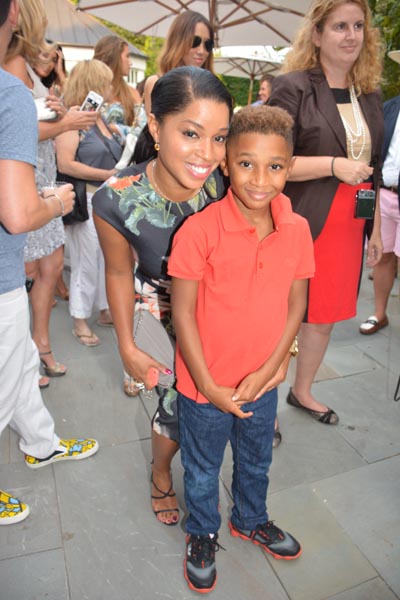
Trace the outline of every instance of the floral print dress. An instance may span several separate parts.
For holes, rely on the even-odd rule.
[[[222,177],[218,171],[212,173],[196,196],[186,202],[176,203],[162,198],[152,186],[145,171],[147,163],[129,167],[116,176],[110,178],[97,192],[93,198],[93,207],[96,214],[117,229],[128,241],[133,249],[136,263],[134,276],[135,284],[136,305],[150,310],[154,316],[162,322],[168,332],[173,335],[171,316],[170,291],[170,279],[167,273],[167,265],[172,245],[173,235],[187,217],[201,210],[210,203],[223,197],[225,193],[225,186]],[[176,408],[176,389],[167,390],[158,388],[159,398],[159,407],[153,419],[153,426],[156,432],[178,442],[178,434]]]

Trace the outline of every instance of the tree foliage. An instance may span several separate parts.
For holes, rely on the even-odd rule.
[[[125,29],[103,19],[99,19],[102,23],[117,35],[121,37],[144,53],[147,57],[145,76],[153,74],[157,72],[157,58],[162,47],[164,39],[156,37],[135,34]]]
[[[374,25],[381,31],[384,42],[385,50],[383,78],[382,87],[384,98],[387,99],[396,95],[400,94],[400,65],[387,57],[387,51],[394,50],[400,50],[400,0],[369,0],[369,4],[373,13]],[[146,69],[146,76],[157,73],[157,58],[163,43],[163,39],[149,36],[137,35],[112,23],[101,20],[103,24],[145,53],[148,58]],[[242,106],[246,105],[250,80],[243,78],[220,76],[222,80],[235,100],[235,104]],[[258,92],[258,84],[257,80],[254,84],[253,97],[254,102]],[[78,0],[71,0],[76,4]]]
[[[380,31],[383,38],[385,49],[384,66],[382,87],[384,98],[387,99],[400,94],[400,65],[387,57],[387,51],[394,50],[400,50],[400,4],[399,0],[368,0],[374,16],[374,24]]]

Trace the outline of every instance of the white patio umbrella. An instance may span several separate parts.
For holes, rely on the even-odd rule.
[[[217,46],[240,45],[261,45],[286,46],[290,44],[301,19],[310,4],[310,0],[278,0],[274,2],[263,0],[168,0],[99,0],[79,0],[78,9],[87,11],[94,15],[112,22],[133,32],[154,36],[165,37],[174,18],[181,12],[189,9],[200,13],[207,17],[214,26]]]
[[[232,46],[217,49],[214,54],[214,68],[217,73],[230,76],[247,78],[250,79],[248,97],[248,104],[251,103],[254,81],[266,74],[277,74],[289,49],[289,47],[279,51],[270,46]]]

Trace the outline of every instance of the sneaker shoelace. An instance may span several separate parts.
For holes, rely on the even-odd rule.
[[[270,543],[273,543],[279,540],[280,541],[284,540],[284,536],[279,528],[275,526],[273,521],[268,521],[267,523],[257,526],[256,530],[256,534],[259,534],[263,538]]]
[[[194,561],[201,564],[203,568],[210,563],[214,561],[215,554],[221,547],[224,551],[226,549],[218,543],[218,537],[216,534],[212,539],[208,536],[197,536],[191,535],[191,556]]]

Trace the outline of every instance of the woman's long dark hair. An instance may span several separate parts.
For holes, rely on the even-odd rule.
[[[233,111],[233,103],[232,98],[227,90],[220,80],[208,70],[197,67],[185,66],[173,69],[156,81],[151,96],[151,111],[160,125],[166,116],[184,111],[191,102],[201,99],[209,99],[227,105],[231,119]],[[142,131],[136,144],[133,156],[133,162],[138,163],[147,161],[157,156],[157,152],[154,148],[154,141],[146,124]]]
[[[50,89],[52,85],[56,82],[57,78],[57,74],[54,68],[53,69],[49,74],[48,76],[41,78],[41,81],[46,88]],[[55,49],[57,52],[61,52],[62,56],[62,68],[65,76],[67,74],[65,60],[62,47],[59,44],[55,44]],[[50,40],[46,39],[47,44],[52,44],[54,43]]]
[[[185,65],[184,59],[192,47],[193,40],[197,23],[202,24],[206,26],[209,32],[210,39],[214,41],[214,32],[211,24],[203,14],[189,10],[187,10],[180,13],[174,20],[168,32],[168,34],[158,60],[159,72],[161,75],[166,73],[174,68]],[[201,67],[213,72],[213,52],[209,52],[205,62]]]

